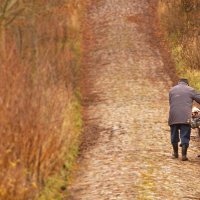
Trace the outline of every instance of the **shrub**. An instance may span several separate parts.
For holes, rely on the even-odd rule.
[[[0,72],[0,128],[1,132],[0,149],[0,199],[7,200],[23,200],[34,199],[43,189],[48,179],[58,173],[62,167],[66,162],[67,157],[73,156],[77,153],[73,150],[77,145],[78,137],[81,127],[81,121],[79,100],[77,96],[78,84],[78,71],[81,53],[80,48],[81,39],[79,17],[80,5],[80,1],[72,1],[36,0],[32,1],[26,0],[0,0],[0,37],[1,41]]]
[[[173,54],[178,67],[178,73],[182,76],[188,76],[196,87],[200,79],[190,75],[195,73],[199,73],[200,67],[200,28],[200,2],[197,0],[180,0],[176,1],[172,0],[165,0],[167,1],[159,0],[158,12],[161,20],[161,24],[165,31],[166,35],[170,42]]]

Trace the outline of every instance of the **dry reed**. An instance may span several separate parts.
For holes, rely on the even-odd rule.
[[[80,44],[81,40],[79,19],[80,1],[56,1],[38,0],[32,1],[20,0],[14,1],[0,0],[3,9],[6,3],[12,2],[11,10],[3,10],[12,16],[9,12],[17,10],[16,18],[5,26],[5,21],[0,20],[1,43],[0,70],[0,128],[1,132],[0,149],[0,199],[5,200],[23,200],[34,199],[39,193],[45,185],[45,181],[51,176],[59,172],[66,160],[66,155],[70,153],[70,148],[77,143],[77,139],[80,131],[81,122],[77,98],[75,94],[78,87],[78,71],[80,55]]]
[[[160,0],[159,3],[158,10],[161,21],[162,26],[164,29],[171,45],[173,55],[177,64],[177,67],[179,75],[188,77],[196,88],[200,89],[200,84],[199,86],[200,78],[194,74],[199,74],[200,68],[200,22],[200,0],[175,0],[177,1],[171,0]]]

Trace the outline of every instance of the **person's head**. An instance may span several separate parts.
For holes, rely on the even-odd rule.
[[[188,79],[184,78],[181,78],[179,81],[179,83],[182,82],[187,84],[188,86],[189,84],[189,83]]]

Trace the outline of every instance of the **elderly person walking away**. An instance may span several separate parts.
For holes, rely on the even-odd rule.
[[[181,78],[183,79],[180,79],[177,85],[172,88],[171,89],[169,93],[169,103],[170,105],[169,118],[168,122],[170,127],[171,133],[171,143],[173,147],[173,158],[178,158],[178,143],[181,137],[182,151],[182,161],[186,161],[188,160],[187,155],[187,150],[189,146],[190,137],[191,131],[191,127],[189,123],[187,122],[191,119],[192,113],[192,108],[193,100],[200,104],[200,94],[191,87],[190,87],[187,79]]]

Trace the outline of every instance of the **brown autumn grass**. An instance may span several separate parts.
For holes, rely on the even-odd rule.
[[[168,0],[162,1],[164,0],[159,0],[158,12],[160,17],[162,26],[166,32],[166,36],[170,44],[171,44],[172,54],[174,58],[177,65],[177,71],[180,76],[184,76],[190,79],[193,86],[200,90],[200,0]]]
[[[47,184],[49,177],[52,177],[59,173],[63,166],[69,167],[69,162],[77,152],[78,137],[81,127],[81,111],[79,103],[78,80],[78,72],[80,63],[81,47],[80,18],[82,14],[81,10],[83,9],[81,0],[57,1],[37,0],[33,1],[19,0],[0,0],[1,8],[1,15],[6,12],[5,17],[0,18],[1,47],[0,64],[0,129],[1,133],[0,146],[0,199],[5,200],[22,200],[35,199]],[[43,199],[50,199],[47,194]]]

